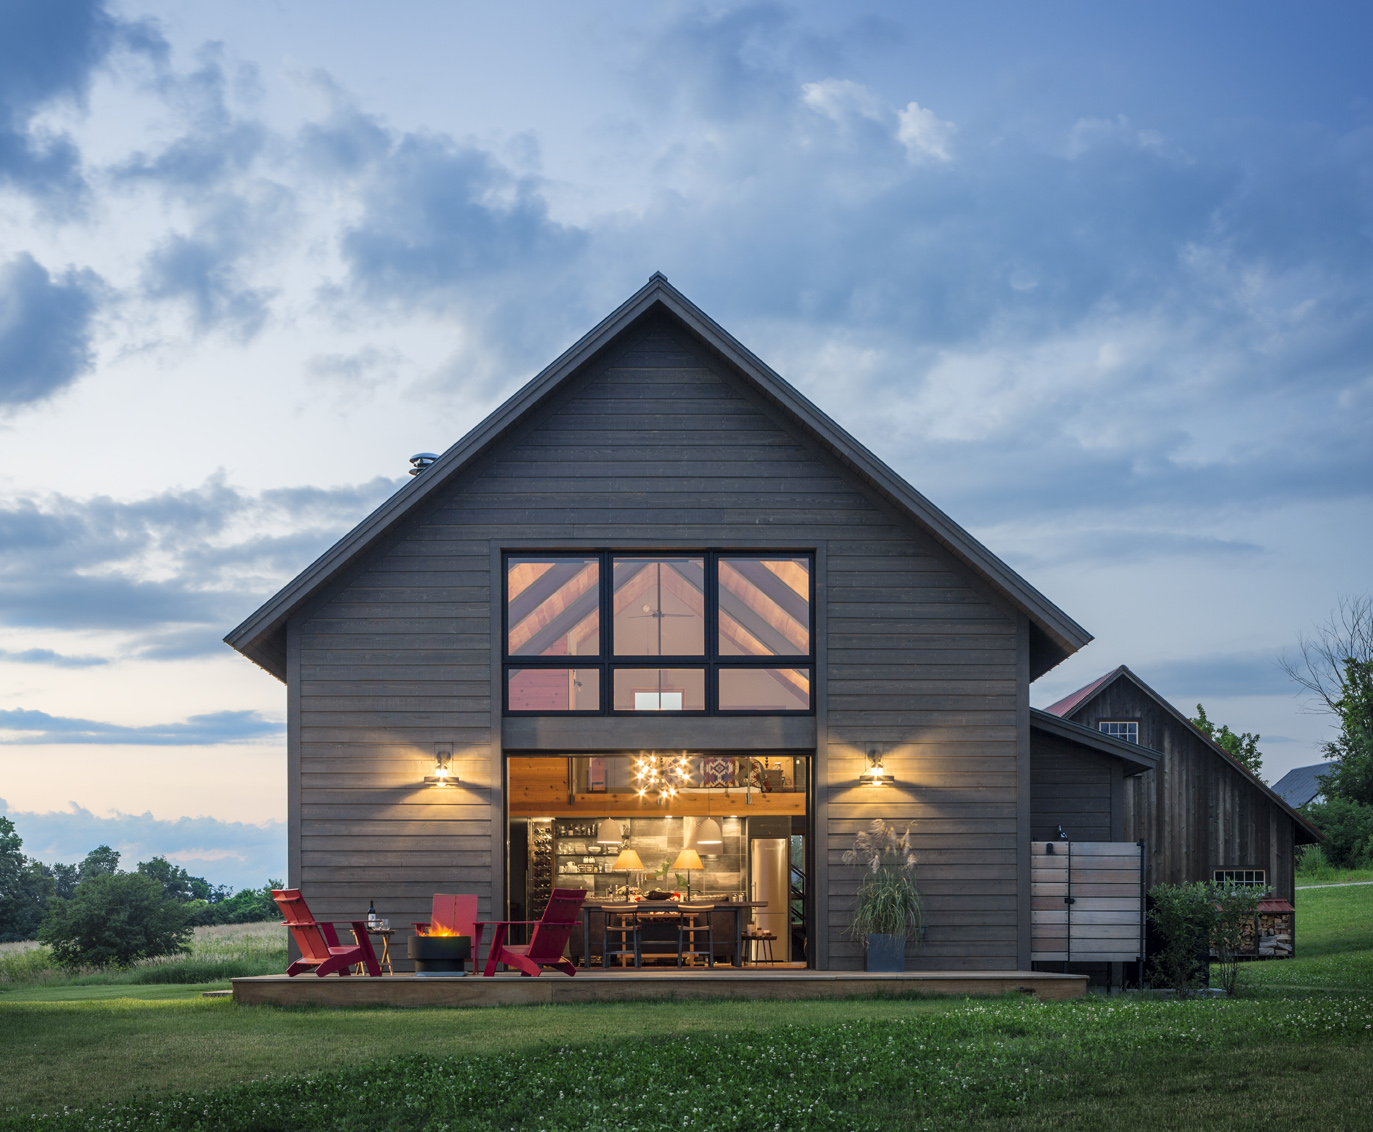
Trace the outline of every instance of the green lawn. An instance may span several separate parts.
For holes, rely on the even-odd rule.
[[[199,988],[179,986],[34,987],[0,992],[0,1128],[269,1130],[500,1129],[594,1132],[603,1129],[965,1129],[1014,1132],[1183,1129],[1368,1129],[1367,1095],[1373,1087],[1373,887],[1314,890],[1298,894],[1298,960],[1245,965],[1237,1001],[1092,996],[1081,1002],[898,1000],[796,1003],[674,1003],[408,1011],[251,1008],[199,997]]]
[[[1240,970],[1240,991],[1254,993],[1262,988],[1293,991],[1312,988],[1373,993],[1373,885],[1352,885],[1345,887],[1310,889],[1296,893],[1297,922],[1296,959],[1244,964]]]

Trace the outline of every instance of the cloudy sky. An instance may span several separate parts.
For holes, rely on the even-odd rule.
[[[1373,590],[1373,118],[1370,9],[1349,3],[964,4],[424,3],[0,0],[0,802],[37,856],[70,860],[106,840],[139,859],[160,851],[217,881],[248,885],[284,871],[284,688],[219,642],[222,635],[400,483],[411,452],[443,449],[658,270],[1098,637],[1032,689],[1039,706],[1124,661],[1181,706],[1262,735],[1268,776],[1313,760],[1326,724],[1304,713],[1274,661],[1343,594]]]

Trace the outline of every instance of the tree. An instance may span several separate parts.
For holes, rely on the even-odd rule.
[[[1236,734],[1223,724],[1218,728],[1207,718],[1203,705],[1198,702],[1197,707],[1198,717],[1189,720],[1194,726],[1223,749],[1253,774],[1258,775],[1262,761],[1262,755],[1256,747],[1261,735],[1248,733]]]
[[[216,923],[251,923],[279,919],[282,915],[271,895],[271,890],[285,887],[280,879],[270,879],[262,889],[242,889],[212,906]]]
[[[1326,757],[1331,760],[1331,770],[1318,778],[1324,795],[1344,798],[1367,806],[1373,804],[1373,661],[1361,661],[1351,657],[1345,661],[1344,692],[1334,703],[1341,728],[1335,739],[1325,745]]]
[[[164,895],[168,898],[186,902],[207,897],[198,888],[208,895],[209,885],[201,878],[192,878],[184,868],[174,865],[163,856],[158,856],[136,865],[136,871],[157,881],[162,886]]]
[[[56,884],[51,870],[39,862],[21,854],[22,842],[10,818],[0,817],[0,943],[32,939],[56,890]]]
[[[1339,761],[1321,781],[1326,796],[1342,797],[1364,805],[1373,805],[1373,596],[1364,595],[1357,597],[1341,596],[1326,623],[1317,626],[1312,635],[1298,636],[1298,657],[1283,659],[1284,670],[1308,695],[1304,710],[1332,716],[1339,728],[1336,738],[1324,745],[1325,758]]]
[[[113,875],[117,873],[121,854],[107,845],[102,845],[89,852],[79,867],[78,872],[79,879],[83,880],[98,875]]]
[[[1321,848],[1327,861],[1337,868],[1359,868],[1373,866],[1373,806],[1337,794],[1327,796],[1322,803],[1305,806],[1303,810],[1327,838]]]
[[[74,893],[79,881],[79,866],[57,863],[50,867],[55,884],[55,895],[68,900]]]
[[[83,878],[71,899],[53,898],[38,933],[39,939],[50,945],[57,962],[68,967],[126,967],[138,960],[185,952],[192,933],[190,907],[166,896],[157,880],[139,873],[94,873]]]

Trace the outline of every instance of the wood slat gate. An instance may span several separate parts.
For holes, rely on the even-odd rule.
[[[1032,843],[1032,961],[1067,962],[1136,962],[1142,958],[1144,947],[1144,843],[1051,841]]]

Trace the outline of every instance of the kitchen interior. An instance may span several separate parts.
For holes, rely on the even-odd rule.
[[[512,757],[508,760],[510,917],[538,920],[553,888],[582,888],[593,901],[617,902],[670,899],[712,904],[753,903],[744,918],[753,930],[772,935],[765,955],[778,966],[806,961],[805,902],[807,867],[807,810],[809,758],[803,755],[716,754],[642,752],[630,755],[599,755]]]

